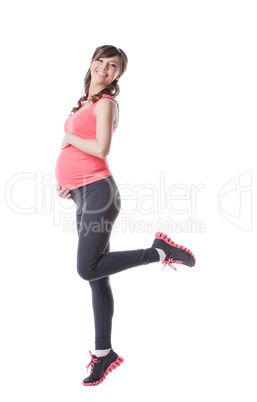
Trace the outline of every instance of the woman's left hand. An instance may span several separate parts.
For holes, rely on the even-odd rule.
[[[63,138],[61,145],[61,149],[63,149],[69,146],[70,146],[69,139],[69,134],[71,133],[66,133]]]

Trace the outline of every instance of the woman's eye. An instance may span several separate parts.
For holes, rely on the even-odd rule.
[[[110,65],[115,68],[117,67],[117,65],[113,63],[110,64]],[[101,62],[102,64],[103,60],[104,59],[100,58],[96,60],[100,62]]]

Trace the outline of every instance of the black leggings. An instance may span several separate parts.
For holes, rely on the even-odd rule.
[[[110,285],[109,275],[117,273],[130,268],[150,263],[159,261],[159,254],[153,247],[142,249],[123,251],[110,252],[109,240],[113,225],[119,213],[121,205],[119,191],[115,182],[112,176],[69,191],[72,198],[76,205],[76,220],[79,239],[78,243],[77,260],[77,269],[79,274],[83,279],[88,280],[91,287],[95,327],[95,350],[111,348],[111,330],[114,305],[112,291]]]

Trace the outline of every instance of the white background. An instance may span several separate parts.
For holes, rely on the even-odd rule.
[[[38,1],[7,2],[2,6],[1,39],[1,132],[3,140],[1,159],[2,212],[1,317],[1,392],[6,402],[19,400],[34,401],[136,400],[147,398],[178,402],[199,401],[256,401],[256,236],[255,209],[256,147],[253,140],[256,135],[256,14],[254,1],[129,1]],[[155,232],[171,219],[174,225],[168,233],[174,241],[192,249],[198,261],[193,269],[182,266],[176,272],[158,263],[129,270],[111,278],[115,301],[115,313],[113,325],[113,348],[126,360],[101,386],[88,388],[82,386],[89,357],[88,350],[94,348],[93,320],[89,285],[76,273],[77,234],[74,229],[75,209],[72,201],[60,200],[55,191],[55,165],[59,152],[66,118],[82,93],[84,78],[95,47],[109,43],[123,49],[129,58],[128,70],[121,80],[120,121],[108,159],[110,168],[119,187],[123,187],[122,209],[111,242],[111,250],[151,247]],[[160,205],[147,193],[149,185],[157,189]],[[179,200],[169,200],[166,193],[174,185]],[[161,192],[160,183],[163,174],[167,190]],[[201,186],[195,197],[190,192],[194,186]],[[144,204],[143,197],[148,194],[149,200]],[[125,217],[131,220],[125,225]]]

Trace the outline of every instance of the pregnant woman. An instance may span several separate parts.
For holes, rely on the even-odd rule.
[[[113,46],[106,45],[97,48],[94,53],[87,73],[84,80],[84,95],[78,100],[78,106],[73,108],[70,116],[65,123],[65,133],[62,143],[62,149],[58,158],[56,166],[57,192],[60,197],[73,200],[76,205],[76,219],[78,235],[77,266],[78,273],[84,280],[88,281],[91,288],[95,328],[95,350],[87,367],[91,366],[90,375],[83,380],[83,385],[88,386],[96,385],[102,382],[110,372],[121,364],[124,360],[112,349],[111,338],[111,333],[114,304],[109,276],[134,267],[159,261],[170,266],[175,269],[171,264],[183,264],[193,268],[195,264],[195,259],[191,251],[184,247],[176,244],[165,234],[157,232],[150,248],[110,252],[109,242],[111,230],[120,210],[120,195],[115,181],[109,168],[106,157],[110,151],[112,136],[118,126],[119,112],[118,104],[115,99],[119,92],[118,81],[126,69],[128,60],[124,51]]]

